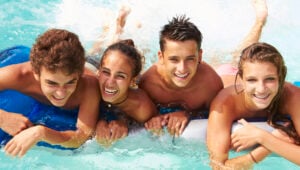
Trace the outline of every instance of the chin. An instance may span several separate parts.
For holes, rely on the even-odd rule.
[[[102,97],[102,98],[105,102],[112,103],[115,101],[115,100],[109,97]]]
[[[258,104],[256,105],[258,109],[259,108],[261,110],[268,108],[268,107],[270,104],[271,103],[267,104]]]
[[[63,107],[66,103],[66,101],[61,102],[53,101],[54,100],[51,101],[52,105],[53,105],[57,107]]]
[[[175,81],[173,82],[176,87],[183,88],[187,86],[189,84],[185,82],[181,82]]]
[[[173,83],[175,86],[183,88],[184,87],[188,86],[188,85],[190,82],[190,80],[188,79],[184,80],[180,80],[182,81],[174,80]]]
[[[57,107],[62,107],[66,104],[64,103],[56,103],[52,102],[53,105]]]

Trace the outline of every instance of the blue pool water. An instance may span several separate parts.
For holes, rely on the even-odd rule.
[[[137,0],[117,0],[113,1],[103,0],[36,0],[32,2],[23,0],[15,1],[0,0],[0,49],[21,44],[31,46],[37,36],[49,28],[66,28],[78,34],[86,49],[90,48],[93,41],[101,32],[103,24],[109,25],[113,22],[121,3],[125,3],[132,7],[132,11],[128,18],[123,38],[129,37],[134,39],[138,47],[145,52],[146,60],[146,67],[156,60],[156,52],[158,48],[158,31],[173,15],[186,13],[200,28],[204,36],[203,44],[204,54],[204,60],[213,63],[216,55],[220,61],[225,62],[222,58],[236,46],[252,25],[254,18],[253,9],[249,0],[238,0],[233,4],[231,0],[201,0],[197,1],[189,0],[182,1],[164,0],[141,1]],[[145,130],[138,133],[133,133],[123,140],[116,143],[112,148],[102,148],[93,140],[88,141],[84,146],[75,151],[66,151],[54,150],[46,148],[36,147],[29,151],[27,155],[22,159],[7,157],[1,148],[0,153],[0,169],[209,169],[207,150],[204,141],[177,139],[174,145],[170,136],[166,135],[159,138],[150,136]],[[269,43],[277,47],[284,57],[288,68],[288,75],[287,80],[292,82],[300,80],[300,76],[297,62],[300,55],[298,48],[300,33],[299,11],[300,1],[292,0],[287,2],[279,0],[268,1],[269,15],[261,40]],[[298,169],[297,166],[275,155],[270,155],[267,159],[253,168],[255,169]],[[136,27],[138,21],[142,26],[141,30]],[[231,152],[232,157],[238,154]]]

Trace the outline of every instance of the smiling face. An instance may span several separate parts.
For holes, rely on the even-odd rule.
[[[279,86],[279,79],[277,69],[272,63],[268,62],[252,62],[246,61],[243,65],[243,77],[242,79],[245,91],[245,98],[246,104],[247,106],[253,108],[251,109],[257,110],[264,109],[268,107],[278,92]]]
[[[112,50],[105,55],[102,61],[102,64],[99,69],[99,83],[102,96],[103,100],[110,103],[114,104],[119,103],[123,101],[127,98],[128,89],[132,81],[133,81],[132,76],[132,70],[133,68],[127,56],[126,56],[122,53],[120,51]]]
[[[46,97],[54,106],[61,107],[65,105],[70,97],[76,89],[79,78],[79,73],[75,73],[70,75],[65,74],[64,72],[58,71],[54,73],[47,70],[43,67],[42,66],[40,73],[40,75],[35,74],[35,78],[40,81],[41,85],[41,89],[43,93]]]
[[[163,74],[165,81],[170,85],[176,88],[182,88],[188,86],[192,79],[196,73],[197,72],[198,64],[201,60],[202,51],[198,50],[196,41],[190,40],[182,41],[178,41],[166,40],[164,52],[159,51],[159,58],[160,62],[162,65],[164,73]]]

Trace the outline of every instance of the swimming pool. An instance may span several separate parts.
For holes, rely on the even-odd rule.
[[[254,15],[250,0],[240,0],[232,4],[230,0],[212,0],[208,2],[204,0],[197,1],[197,5],[193,0],[177,1],[166,0],[164,1],[154,0],[150,2],[134,0],[116,0],[112,2],[105,0],[58,0],[52,1],[38,0],[33,3],[25,1],[10,1],[0,0],[0,49],[19,44],[31,46],[36,36],[51,27],[65,28],[75,32],[79,35],[86,49],[90,48],[93,41],[101,31],[101,25],[112,22],[121,2],[129,4],[132,8],[132,12],[129,16],[123,37],[130,37],[134,39],[139,48],[149,50],[146,54],[147,65],[156,60],[155,56],[158,48],[158,30],[169,19],[176,14],[186,13],[199,27],[204,35],[203,45],[204,53],[204,59],[210,63],[213,55],[223,56],[234,48],[249,29],[254,19]],[[84,146],[75,151],[63,151],[37,147],[33,149],[22,159],[14,159],[7,156],[0,149],[0,169],[210,169],[206,147],[203,141],[177,139],[172,144],[172,138],[167,135],[159,138],[150,136],[145,130],[137,133],[133,133],[128,137],[109,148],[102,148],[93,140],[88,141]],[[269,43],[277,47],[284,57],[288,68],[288,81],[300,80],[300,72],[296,61],[300,53],[297,47],[300,35],[300,25],[298,9],[300,2],[293,0],[286,2],[278,0],[271,0],[269,4],[269,17],[262,36],[261,40]],[[255,166],[254,169],[298,169],[297,166],[275,155],[271,155],[261,163]],[[136,29],[136,22],[141,22],[142,29]],[[230,152],[233,156],[238,153]]]

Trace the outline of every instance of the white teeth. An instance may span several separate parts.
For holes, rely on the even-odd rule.
[[[117,92],[117,90],[105,88],[105,92],[111,94],[113,94]]]
[[[59,98],[55,96],[53,96],[54,99],[59,100],[63,100],[65,98]]]
[[[177,77],[184,78],[188,76],[188,73],[183,74],[179,74],[175,73],[175,74]]]
[[[263,95],[259,96],[261,95],[254,95],[255,97],[260,99],[264,99],[268,98],[269,94],[265,95],[261,96]]]

